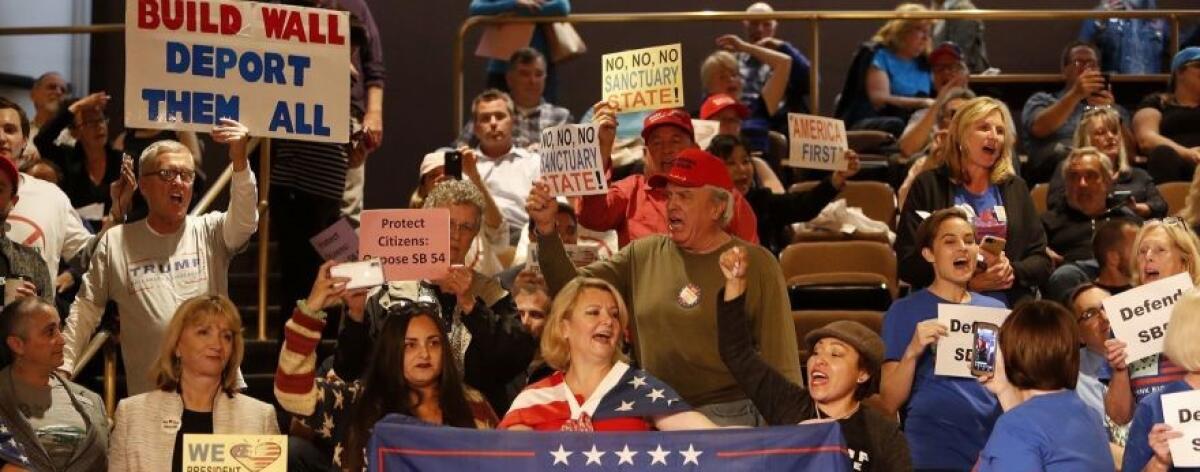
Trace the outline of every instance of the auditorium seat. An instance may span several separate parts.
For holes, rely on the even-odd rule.
[[[852,181],[845,183],[837,198],[844,198],[848,206],[861,208],[864,215],[872,219],[883,222],[891,229],[895,229],[897,210],[895,193],[890,186],[883,182],[871,181]],[[808,190],[816,186],[819,182],[811,181],[795,183],[789,189],[790,193]]]
[[[1046,212],[1048,207],[1048,183],[1039,183],[1034,186],[1031,191],[1031,195],[1036,212],[1039,216]]]
[[[1184,208],[1189,190],[1190,186],[1190,182],[1169,182],[1158,184],[1157,187],[1162,197],[1166,202],[1168,206],[1168,215],[1177,215]]]
[[[896,256],[889,245],[872,241],[835,241],[831,242],[806,242],[789,245],[781,254],[780,261],[789,292],[793,309],[873,309],[884,310],[899,294]]]

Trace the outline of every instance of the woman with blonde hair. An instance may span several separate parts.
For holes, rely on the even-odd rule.
[[[1167,441],[1182,437],[1182,433],[1166,424],[1161,397],[1168,394],[1200,390],[1200,343],[1195,342],[1200,335],[1200,316],[1195,316],[1200,309],[1200,291],[1192,290],[1179,299],[1172,311],[1164,344],[1164,353],[1175,360],[1184,372],[1180,378],[1163,386],[1158,392],[1148,395],[1139,402],[1132,423],[1123,458],[1122,470],[1130,472],[1180,470],[1173,467],[1173,459]]]
[[[108,459],[109,470],[150,471],[181,470],[184,434],[279,434],[278,420],[272,406],[239,393],[239,369],[244,352],[241,318],[234,304],[223,295],[206,295],[186,300],[176,311],[167,329],[160,352],[151,373],[158,389],[122,400],[117,408]]]
[[[888,22],[876,32],[872,40],[881,46],[876,52],[867,71],[866,83],[867,93],[872,107],[882,115],[898,117],[906,121],[913,110],[931,107],[936,102],[932,97],[932,78],[929,66],[924,59],[929,50],[933,21],[926,19],[895,19]],[[914,3],[906,3],[898,6],[895,11],[901,13],[927,12],[927,7]]]
[[[969,289],[998,299],[1010,306],[1033,295],[1033,289],[1047,281],[1052,269],[1046,251],[1046,235],[1034,208],[1028,186],[1015,172],[1013,163],[1016,132],[1008,109],[1000,100],[981,96],[964,103],[950,123],[944,145],[944,165],[923,173],[915,179],[904,203],[897,232],[896,250],[899,258],[899,276],[916,288],[928,286],[933,279],[933,271],[928,261],[922,258],[915,236],[920,222],[929,214],[942,208],[959,207],[966,210],[983,248],[985,267],[971,278]],[[989,252],[988,240],[1003,241],[1003,251]]]
[[[629,325],[628,310],[618,290],[603,279],[579,277],[571,281],[556,296],[541,336],[541,354],[546,363],[557,370],[554,374],[525,388],[517,397],[500,424],[500,429],[553,431],[646,431],[653,427],[659,430],[702,429],[718,427],[705,416],[691,409],[672,388],[646,372],[628,365],[622,352]],[[624,402],[631,392],[648,401]]]
[[[1073,138],[1073,146],[1077,149],[1085,147],[1095,147],[1105,154],[1114,165],[1112,192],[1128,192],[1128,197],[1120,196],[1124,201],[1110,200],[1110,206],[1127,205],[1141,218],[1160,218],[1166,216],[1168,208],[1149,173],[1142,169],[1133,167],[1130,162],[1132,153],[1136,152],[1122,125],[1120,116],[1116,109],[1109,107],[1087,109],[1080,119]],[[1054,172],[1049,184],[1047,199],[1050,208],[1066,208],[1065,183],[1061,169],[1065,161],[1059,165],[1059,171]]]
[[[1135,287],[1158,281],[1177,274],[1188,273],[1193,284],[1200,282],[1200,240],[1180,218],[1170,217],[1163,220],[1149,220],[1141,227],[1133,243],[1131,284]],[[1105,410],[1110,419],[1118,425],[1128,424],[1131,419],[1136,405],[1169,384],[1182,378],[1188,372],[1173,360],[1169,354],[1157,354],[1129,363],[1126,351],[1127,344],[1119,340],[1111,339],[1106,341],[1107,355],[1112,373],[1105,399]]]

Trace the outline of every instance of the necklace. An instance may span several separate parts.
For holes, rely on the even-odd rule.
[[[854,407],[850,411],[844,415],[836,418],[827,416],[823,418],[823,413],[818,405],[814,399],[814,407],[816,411],[817,415],[817,419],[823,419],[827,418],[835,420],[842,420],[854,415],[861,407],[861,402],[856,403]]]

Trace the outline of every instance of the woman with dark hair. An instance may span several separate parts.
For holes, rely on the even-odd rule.
[[[275,380],[275,394],[281,406],[314,431],[320,438],[334,443],[333,465],[340,470],[366,470],[365,449],[374,424],[387,414],[396,413],[412,416],[429,423],[468,428],[493,428],[499,420],[481,394],[463,385],[452,358],[448,340],[434,305],[403,300],[392,306],[375,343],[371,359],[360,380],[348,383],[337,379],[316,378],[314,353],[326,321],[325,308],[344,296],[350,318],[361,323],[366,291],[346,292],[347,279],[328,275],[331,262],[321,266],[309,297],[299,302],[285,328],[286,335]]]
[[[1200,157],[1200,86],[1200,47],[1188,47],[1176,53],[1171,63],[1170,92],[1148,95],[1138,106],[1132,120],[1134,134],[1143,153],[1149,156],[1147,170],[1158,184],[1175,181],[1190,181]]]
[[[835,171],[810,190],[777,194],[766,188],[754,185],[754,173],[746,144],[740,137],[728,135],[716,135],[709,144],[708,151],[724,161],[736,188],[741,192],[757,216],[758,232],[760,244],[777,254],[790,243],[784,237],[782,229],[792,223],[807,221],[815,217],[834,199],[845,184],[859,169],[859,158],[853,150],[845,150],[849,168],[844,171]]]
[[[841,425],[854,471],[911,471],[911,460],[906,441],[895,420],[889,419],[870,408],[861,408],[864,399],[878,392],[884,345],[878,334],[860,323],[849,321],[836,321],[807,334],[804,340],[812,354],[807,360],[808,386],[797,385],[770,367],[756,350],[745,310],[746,270],[750,262],[745,251],[735,247],[721,254],[720,265],[727,280],[718,307],[717,326],[719,351],[722,359],[745,393],[763,415],[769,425],[784,425],[819,419],[834,419]]]
[[[997,421],[985,447],[980,453],[977,471],[1113,471],[1115,465],[1108,446],[1107,435],[1100,416],[1085,404],[1074,391],[1079,372],[1078,328],[1072,314],[1060,304],[1047,301],[1033,301],[1017,307],[1005,320],[1000,329],[999,342],[1000,355],[996,356],[994,374],[982,376],[980,380],[988,390],[995,394],[1005,412]]]

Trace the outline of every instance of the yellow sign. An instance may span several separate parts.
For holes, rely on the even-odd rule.
[[[228,435],[184,434],[182,468],[183,472],[287,472],[287,437],[283,435]]]
[[[626,112],[667,108],[678,108],[683,106],[682,52],[680,44],[674,44],[605,54],[602,58],[602,96],[607,100],[616,101],[621,111]]]

